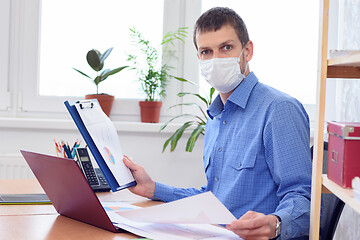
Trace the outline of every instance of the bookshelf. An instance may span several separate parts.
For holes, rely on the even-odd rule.
[[[347,189],[343,188],[327,178],[326,174],[323,174],[322,179],[323,181],[322,185],[330,192],[336,195],[344,202],[349,206],[353,208],[356,212],[360,214],[360,202],[355,199],[354,196],[352,189]]]
[[[355,200],[351,189],[345,189],[339,186],[328,179],[326,175],[322,174],[323,164],[323,144],[325,120],[325,108],[326,82],[328,78],[351,78],[360,79],[360,51],[336,51],[331,54],[332,55],[328,60],[328,35],[329,13],[329,0],[321,0],[321,5],[322,15],[320,18],[320,26],[321,30],[319,56],[319,74],[317,82],[316,122],[316,131],[314,137],[314,157],[312,177],[311,207],[310,222],[310,239],[314,240],[319,239],[320,219],[321,195],[322,192],[330,192],[334,194],[346,204],[351,207],[360,214],[360,202]]]

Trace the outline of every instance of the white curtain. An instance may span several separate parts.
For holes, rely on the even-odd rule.
[[[340,11],[339,16],[339,33],[343,35],[339,37],[339,47],[345,50],[360,50],[360,0],[341,0],[339,8]],[[345,121],[349,122],[354,121],[360,122],[360,80],[337,80],[336,87],[336,121]],[[341,216],[337,229],[335,233],[334,239],[360,239],[360,215],[351,208],[346,205]]]

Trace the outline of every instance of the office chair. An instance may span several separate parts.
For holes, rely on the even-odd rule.
[[[332,240],[338,223],[340,217],[345,204],[342,200],[339,199],[336,195],[332,194],[322,194],[322,215],[320,219],[320,233],[319,240]],[[324,142],[323,166],[323,173],[326,174],[327,172],[327,161],[328,143]],[[311,158],[313,158],[313,145],[311,148]]]

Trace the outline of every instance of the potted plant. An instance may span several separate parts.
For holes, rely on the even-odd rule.
[[[139,31],[134,28],[130,28],[130,35],[133,42],[138,48],[139,52],[137,53],[128,55],[128,60],[132,65],[131,69],[136,70],[141,87],[141,91],[145,96],[145,101],[139,101],[141,117],[141,122],[155,123],[159,122],[160,111],[162,103],[161,98],[166,96],[165,88],[171,76],[168,72],[173,68],[166,63],[161,64],[160,54],[158,49],[152,46],[149,41],[145,39]],[[169,44],[174,46],[174,41],[178,40],[184,43],[184,39],[187,35],[186,28],[179,28],[174,32],[169,32],[164,36],[160,45],[162,47],[163,56],[163,60],[165,59],[169,60],[174,56],[174,52],[168,49]]]
[[[208,118],[207,112],[203,110],[203,109],[199,104],[195,102],[190,103],[182,103],[171,106],[170,108],[182,106],[192,106],[198,109],[200,114],[197,115],[184,113],[176,116],[172,118],[167,122],[161,126],[160,131],[166,128],[169,123],[178,118],[185,118],[186,120],[184,124],[175,131],[175,133],[166,140],[163,146],[163,153],[170,143],[170,151],[173,152],[176,147],[178,142],[186,130],[192,130],[192,131],[187,141],[185,151],[192,152],[193,149],[197,140],[200,135],[204,135],[206,122]],[[191,95],[195,97],[205,104],[206,108],[210,106],[212,102],[215,89],[211,87],[208,95],[203,96],[199,93],[183,92],[178,93],[177,96],[182,97],[187,95]],[[177,77],[173,77],[176,79],[183,82],[195,85],[198,85],[186,79]]]
[[[102,55],[99,50],[93,49],[87,52],[86,58],[88,63],[93,70],[96,71],[96,77],[92,78],[88,75],[78,69],[72,68],[84,76],[90,79],[95,84],[96,88],[96,94],[89,94],[85,96],[85,99],[92,99],[96,98],[105,114],[109,117],[114,99],[115,96],[104,93],[99,93],[99,84],[105,80],[111,75],[115,74],[121,71],[128,66],[124,66],[120,67],[110,70],[111,69],[106,69],[100,72],[103,68],[105,59],[109,56],[113,48],[109,48]]]

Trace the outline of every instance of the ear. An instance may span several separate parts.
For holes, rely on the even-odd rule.
[[[250,40],[249,40],[245,47],[245,54],[246,62],[248,62],[252,59],[253,55],[253,42]]]
[[[198,59],[199,61],[200,59],[200,57],[198,52],[198,50],[196,54]]]

